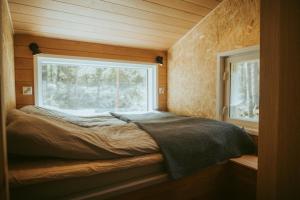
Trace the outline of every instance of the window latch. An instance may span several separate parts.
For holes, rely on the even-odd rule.
[[[223,75],[223,81],[226,81],[228,78],[228,72],[224,72]]]
[[[227,106],[224,106],[222,110],[222,115],[224,116],[226,114],[227,110]]]

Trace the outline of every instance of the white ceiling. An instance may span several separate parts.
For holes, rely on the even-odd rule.
[[[221,0],[9,0],[10,10],[11,10],[15,33],[23,33],[42,36],[93,42],[106,44],[166,50],[181,37],[213,9],[219,4]]]

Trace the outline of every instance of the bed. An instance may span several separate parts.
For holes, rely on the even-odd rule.
[[[143,184],[151,184],[153,180],[157,183],[157,179],[151,180],[155,177],[160,177],[160,181],[166,179],[166,173],[162,161],[162,156],[159,154],[150,154],[150,155],[112,160],[80,161],[68,161],[61,159],[30,159],[20,160],[22,159],[13,160],[9,163],[10,169],[9,178],[11,194],[11,199],[62,199],[72,195],[97,189],[102,191],[122,185],[129,182],[134,182],[142,180],[149,180]]]
[[[214,194],[216,189],[225,187],[218,187],[225,179],[226,161],[228,157],[234,157],[252,151],[252,144],[249,136],[239,133],[231,138],[229,142],[223,138],[213,137],[213,143],[206,141],[199,146],[199,141],[210,140],[206,134],[199,138],[188,138],[189,134],[193,135],[199,132],[199,123],[207,123],[201,129],[205,129],[209,126],[216,127],[215,121],[207,121],[175,115],[171,113],[153,113],[141,115],[122,115],[115,113],[108,113],[92,117],[77,117],[58,112],[32,106],[28,106],[20,110],[11,111],[8,116],[8,124],[9,180],[10,185],[11,199],[142,199],[159,199],[159,194],[171,196],[175,194],[173,189],[184,192],[180,195],[178,191],[174,198],[192,199],[196,195],[205,197]],[[190,151],[209,154],[207,157],[203,156],[195,161],[191,158],[195,155],[189,155]],[[189,145],[188,151],[181,153],[180,147]],[[185,135],[179,137],[180,127],[184,127]],[[193,195],[180,196],[184,193],[193,191]],[[200,193],[196,191],[199,186],[203,188]],[[223,132],[230,128],[225,124]],[[209,137],[215,133],[210,129]],[[225,150],[233,154],[221,153]],[[167,137],[160,138],[163,132]],[[228,144],[236,148],[229,149]],[[189,187],[182,187],[182,186],[189,183]],[[233,144],[231,140],[239,141]],[[173,150],[175,145],[179,150]],[[176,130],[172,130],[175,125]],[[208,151],[206,146],[210,147]]]

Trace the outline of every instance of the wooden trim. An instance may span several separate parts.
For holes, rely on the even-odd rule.
[[[234,158],[229,160],[231,161],[238,164],[249,168],[254,170],[258,170],[258,157],[255,155],[244,155],[238,158]]]
[[[217,74],[216,95],[217,95],[216,100],[216,119],[221,120],[222,120],[223,116],[222,115],[223,101],[224,93],[223,74],[225,67],[225,61],[227,57],[235,55],[238,55],[250,52],[259,50],[260,47],[257,45],[253,46],[250,46],[245,48],[232,50],[230,51],[222,52],[217,54]]]
[[[221,120],[227,120],[229,119],[224,118],[223,111],[223,106],[229,103],[227,98],[226,100],[225,93],[228,93],[228,87],[225,86],[229,84],[224,83],[223,76],[223,72],[224,74],[227,63],[226,65],[226,59],[231,56],[239,56],[248,53],[259,51],[259,45],[254,45],[256,46],[252,46],[240,49],[237,49],[225,52],[219,53],[217,55],[217,74],[216,95],[216,119]],[[249,129],[248,133],[252,135],[258,135],[258,131],[255,131],[255,127],[257,127],[250,122],[243,122],[242,121],[243,125],[248,123],[250,125],[245,128]],[[231,122],[236,124],[241,125],[240,121],[236,120],[228,120]]]

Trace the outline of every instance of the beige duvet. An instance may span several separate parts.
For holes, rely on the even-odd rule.
[[[132,123],[127,124],[117,120],[111,116],[106,116],[102,119],[99,115],[96,119],[101,119],[98,123],[93,119],[84,118],[84,125],[76,124],[79,118],[71,121],[65,116],[57,118],[50,114],[41,113],[33,107],[23,111],[17,110],[12,110],[8,115],[7,127],[8,149],[9,154],[21,156],[48,157],[52,157],[68,159],[91,160],[111,159],[155,153],[159,151],[159,148],[154,140],[145,132]],[[89,126],[90,122],[93,125]]]

